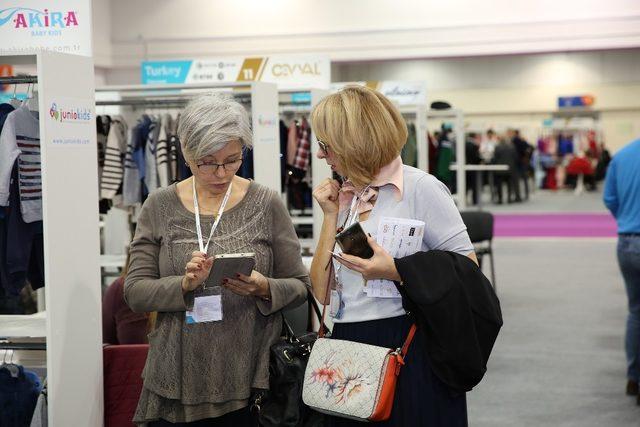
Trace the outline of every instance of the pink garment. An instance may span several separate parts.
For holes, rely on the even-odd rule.
[[[378,188],[387,185],[391,185],[395,186],[395,195],[397,200],[401,200],[403,195],[403,164],[400,156],[388,164],[382,167],[366,192],[361,197],[358,206],[358,215],[372,210],[378,193]],[[354,185],[347,179],[343,184],[340,190],[339,197],[339,205],[341,211],[350,208],[354,195],[359,195],[362,189],[356,189]]]
[[[298,145],[297,134],[297,128],[295,120],[290,123],[288,132],[287,149],[287,165],[293,166],[295,165],[295,161],[297,150]]]

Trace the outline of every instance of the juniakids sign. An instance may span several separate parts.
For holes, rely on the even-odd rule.
[[[315,55],[292,55],[290,56],[251,57],[228,57],[213,59],[180,60],[172,61],[147,61],[142,63],[141,70],[141,81],[145,84],[178,83],[191,83],[218,82],[222,83],[258,81],[276,83],[281,90],[293,90],[307,88],[329,89],[330,83],[330,62],[328,57]]]
[[[4,0],[0,9],[0,55],[32,53],[40,51],[53,51],[88,56],[92,56],[91,29],[91,5],[90,0]]]

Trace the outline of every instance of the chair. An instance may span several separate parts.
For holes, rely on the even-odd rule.
[[[497,290],[496,286],[495,271],[492,247],[492,242],[494,231],[494,218],[492,214],[488,212],[476,211],[466,211],[461,213],[462,219],[466,226],[471,241],[474,245],[480,268],[482,268],[482,264],[483,256],[486,255],[490,257],[491,279],[494,289]]]
[[[142,389],[143,381],[141,377],[148,353],[149,345],[145,344],[138,344],[134,345],[108,345],[103,347],[104,381],[104,427],[136,427],[132,421]]]

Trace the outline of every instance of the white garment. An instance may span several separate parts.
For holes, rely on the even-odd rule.
[[[124,174],[124,168],[123,157],[127,151],[127,125],[121,117],[113,117],[111,123],[106,144],[105,159],[102,176],[100,182],[101,198],[106,199],[113,199],[122,183]]]
[[[140,175],[137,164],[134,159],[134,152],[137,142],[136,127],[130,130],[129,129],[126,156],[125,154],[123,181],[123,199],[122,204],[125,206],[131,206],[141,202],[141,190]]]
[[[18,167],[20,198],[20,206],[24,223],[29,223],[42,220],[42,190],[39,121],[25,105],[8,114],[0,136],[0,206],[9,206],[9,193],[12,169],[17,159]]]
[[[157,167],[156,151],[161,125],[159,118],[152,118],[152,119],[146,141],[145,150],[145,174],[144,181],[148,191],[150,193],[159,188],[158,172]]]
[[[480,156],[485,163],[490,163],[492,162],[497,144],[497,140],[493,139],[484,138],[481,142],[479,149]]]
[[[29,427],[48,427],[48,409],[46,392],[44,392],[39,395],[32,419]]]

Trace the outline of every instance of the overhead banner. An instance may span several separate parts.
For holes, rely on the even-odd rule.
[[[87,56],[92,56],[92,48],[91,25],[92,20],[90,0],[3,0],[0,9],[0,55],[7,55],[33,53],[44,51],[50,51]]]
[[[348,85],[360,85],[369,87],[378,91],[394,102],[399,105],[423,105],[427,103],[427,95],[426,82],[422,81],[359,81],[357,82],[347,82],[333,83],[331,86],[332,91],[337,91]]]
[[[582,95],[578,96],[564,96],[558,97],[558,108],[574,108],[589,107],[593,106],[595,101],[595,97],[591,95]]]
[[[167,61],[146,61],[141,64],[141,80],[143,84],[190,83],[210,83],[214,82],[223,83],[260,81],[265,82],[276,83],[281,90],[291,90],[315,88],[327,90],[330,86],[330,62],[328,57],[305,55],[303,56],[236,57]]]

